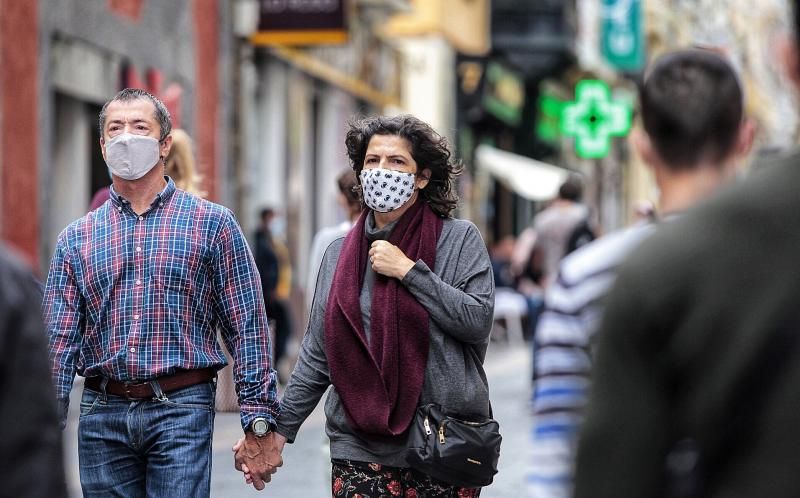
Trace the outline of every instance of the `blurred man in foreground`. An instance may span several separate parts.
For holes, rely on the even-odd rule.
[[[599,335],[594,387],[577,459],[576,492],[577,498],[706,497],[758,497],[783,498],[800,496],[800,479],[797,472],[797,449],[800,445],[800,424],[796,423],[800,402],[800,270],[797,260],[800,250],[800,155],[794,151],[761,168],[746,181],[682,219],[663,226],[637,250],[622,268],[609,298]],[[800,84],[800,61],[797,44],[789,44],[782,55],[793,83]],[[697,109],[685,108],[680,110],[701,116]]]
[[[704,50],[686,50],[664,55],[650,66],[640,93],[642,127],[634,130],[631,141],[643,159],[652,169],[660,192],[659,213],[667,220],[680,217],[682,212],[711,194],[733,176],[752,142],[753,125],[743,117],[743,92],[733,68],[718,54]],[[570,497],[577,435],[584,412],[591,373],[591,345],[602,309],[601,301],[614,281],[618,267],[635,247],[654,231],[655,225],[643,222],[624,230],[607,235],[579,249],[562,261],[558,279],[548,289],[545,309],[536,332],[535,390],[534,401],[535,424],[532,436],[532,469],[528,479],[529,496],[539,498]]]
[[[9,255],[5,248],[0,247],[0,354],[4,360],[0,365],[0,475],[3,481],[0,496],[30,498],[67,496],[64,476],[61,437],[54,392],[49,373],[45,334],[40,311],[41,291],[29,271]]]

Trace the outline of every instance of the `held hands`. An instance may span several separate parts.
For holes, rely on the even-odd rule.
[[[266,484],[271,481],[271,477],[283,463],[281,454],[286,441],[285,437],[273,431],[260,438],[249,431],[233,447],[235,468],[244,473],[246,482],[253,485],[256,490],[263,490]]]
[[[396,246],[384,240],[377,240],[372,243],[369,252],[369,256],[373,271],[386,276],[402,280],[416,263],[410,259]]]

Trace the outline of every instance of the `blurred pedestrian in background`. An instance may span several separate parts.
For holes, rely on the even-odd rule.
[[[559,188],[558,195],[548,206],[536,215],[532,224],[521,233],[512,253],[511,271],[515,278],[516,288],[526,299],[527,309],[528,336],[533,339],[544,304],[544,290],[555,280],[559,262],[566,255],[595,238],[595,230],[591,221],[591,210],[582,202],[583,192],[583,181],[578,174],[570,174]],[[532,349],[535,355],[536,345],[532,339]]]
[[[67,496],[63,460],[62,440],[57,407],[50,372],[45,335],[40,306],[42,296],[40,288],[28,269],[4,248],[0,246],[0,353],[4,361],[0,364],[0,474],[3,478],[0,496],[30,498]]]
[[[110,197],[110,186],[105,186],[100,188],[94,193],[89,205],[88,211],[92,211],[98,208],[104,204]],[[112,175],[109,171],[109,177]]]
[[[263,208],[260,214],[260,224],[254,235],[256,264],[261,276],[263,298],[266,305],[267,314],[274,325],[275,338],[274,345],[274,362],[281,381],[286,381],[280,363],[285,356],[288,342],[292,334],[292,326],[293,322],[289,305],[289,300],[291,292],[291,278],[292,272],[289,251],[283,239],[285,230],[282,218],[271,208]]]
[[[588,206],[582,203],[583,193],[583,181],[579,175],[571,173],[559,188],[558,195],[549,205],[535,216],[533,225],[525,229],[520,235],[512,257],[512,270],[516,277],[517,287],[526,300],[528,313],[528,329],[531,342],[532,369],[530,373],[532,382],[535,375],[535,363],[537,347],[535,334],[544,305],[544,292],[556,279],[559,264],[562,259],[579,247],[593,240],[596,236],[591,219],[591,212]]]
[[[337,202],[346,212],[347,219],[338,225],[321,229],[314,237],[309,256],[309,273],[307,281],[305,299],[307,311],[310,311],[317,281],[319,267],[325,252],[331,242],[346,234],[356,221],[361,213],[363,205],[356,189],[358,185],[353,170],[347,169],[339,174],[336,179],[338,191]]]
[[[173,179],[177,188],[199,197],[205,197],[207,193],[200,189],[200,183],[203,177],[198,174],[194,157],[192,141],[189,135],[183,129],[173,129],[171,133],[172,139],[172,145],[166,159],[165,171],[166,175]]]
[[[609,296],[598,339],[595,381],[577,459],[576,496],[596,498],[658,496],[683,497],[761,497],[784,498],[800,496],[800,479],[797,474],[797,449],[800,445],[800,428],[795,417],[800,407],[800,266],[796,263],[800,247],[800,195],[800,155],[796,150],[770,160],[741,183],[682,218],[659,228],[625,263]],[[782,62],[794,86],[800,86],[800,49],[796,40],[776,46],[776,58]],[[714,88],[690,108],[671,104],[674,114],[693,108],[692,125],[705,116],[701,110],[719,98],[721,88]],[[793,2],[795,35],[800,31],[799,2]]]
[[[494,292],[491,263],[479,231],[472,223],[450,217],[458,202],[452,183],[460,168],[452,162],[446,139],[434,132],[429,125],[411,116],[367,118],[352,124],[345,139],[349,156],[367,208],[347,235],[331,244],[323,259],[311,316],[297,364],[284,394],[277,430],[280,438],[293,442],[302,423],[309,416],[329,386],[333,385],[325,406],[327,432],[331,442],[333,497],[377,496],[477,497],[480,490],[449,485],[408,467],[405,458],[408,430],[418,405],[435,403],[467,419],[489,415],[489,394],[483,364],[491,327]]]
[[[557,198],[547,207],[536,215],[534,219],[533,230],[535,234],[535,241],[525,269],[534,281],[545,288],[556,279],[559,263],[565,255],[594,238],[594,232],[591,227],[590,210],[582,201],[583,193],[583,180],[576,174],[570,174],[559,189]]]
[[[493,276],[496,287],[505,287],[511,289],[515,288],[515,280],[511,270],[511,262],[515,241],[513,235],[508,235],[493,243],[489,252],[493,270]]]
[[[743,116],[743,97],[738,78],[730,64],[718,54],[704,50],[685,50],[664,55],[654,62],[647,71],[639,98],[642,127],[633,131],[632,144],[653,172],[660,193],[659,213],[665,221],[681,216],[684,211],[713,193],[736,173],[752,142],[753,124]],[[640,222],[630,228],[604,236],[569,255],[561,263],[558,278],[547,290],[546,305],[536,332],[537,351],[535,364],[534,425],[531,444],[532,466],[528,481],[529,496],[533,498],[571,497],[575,449],[580,422],[583,416],[591,377],[592,346],[602,309],[601,302],[614,280],[618,266],[624,262],[630,252],[655,230],[650,222]],[[650,283],[657,287],[662,281],[657,280]]]
[[[81,483],[84,497],[127,496],[209,496],[216,371],[226,363],[215,334],[220,327],[226,344],[236,359],[235,374],[241,409],[241,422],[246,435],[245,457],[260,488],[282,461],[267,430],[275,421],[278,409],[276,383],[269,356],[270,344],[257,270],[237,222],[229,210],[177,189],[173,180],[164,175],[164,164],[172,143],[170,115],[162,102],[143,90],[125,89],[104,105],[99,118],[101,152],[113,175],[110,201],[71,224],[59,235],[49,271],[44,302],[53,372],[63,428],[75,372],[86,377],[81,403],[78,436]]]

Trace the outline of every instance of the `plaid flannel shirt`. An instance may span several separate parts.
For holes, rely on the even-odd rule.
[[[137,216],[128,201],[111,190],[110,200],[66,228],[59,236],[49,271],[45,293],[44,308],[54,380],[65,420],[71,387],[76,372],[84,377],[103,376],[122,382],[138,382],[173,373],[178,369],[222,368],[227,362],[216,335],[218,329],[234,360],[234,378],[240,402],[242,427],[246,428],[255,417],[262,416],[273,424],[278,413],[276,374],[272,367],[267,320],[258,271],[239,226],[230,210],[177,189],[170,178],[146,212]]]

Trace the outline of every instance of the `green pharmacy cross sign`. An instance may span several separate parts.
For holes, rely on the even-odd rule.
[[[597,80],[583,80],[578,83],[576,89],[576,100],[565,105],[562,112],[561,121],[561,131],[563,135],[575,137],[576,154],[584,158],[601,158],[608,155],[612,137],[625,136],[631,128],[631,109],[628,104],[611,100],[609,87],[605,82]]]

